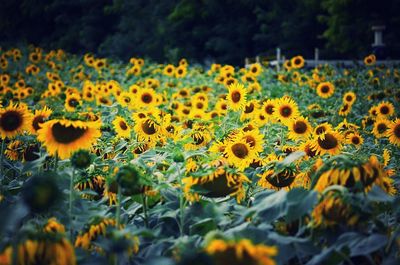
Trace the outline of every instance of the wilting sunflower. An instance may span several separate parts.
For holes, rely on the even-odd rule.
[[[21,106],[11,103],[7,108],[0,109],[0,133],[2,139],[9,138],[13,138],[17,135],[23,133],[24,131],[29,129],[29,125],[31,124],[32,116],[27,109]]]
[[[346,136],[346,141],[348,144],[352,144],[358,148],[363,144],[364,140],[362,136],[359,133],[355,132],[356,133],[351,133]]]
[[[304,140],[308,138],[312,133],[312,128],[307,118],[303,118],[301,116],[297,118],[292,120],[288,123],[288,127],[289,131],[288,134],[288,138],[294,140],[299,140],[303,139]]]
[[[343,102],[351,105],[355,102],[356,98],[356,94],[354,92],[348,91],[350,92],[346,92],[343,97]]]
[[[291,63],[291,67],[297,69],[304,67],[305,61],[303,57],[301,56],[297,56],[293,57],[290,61]]]
[[[101,135],[100,129],[101,125],[100,120],[93,122],[92,121],[86,122],[77,120],[77,121],[62,119],[55,119],[43,123],[37,133],[38,134],[37,139],[42,142],[50,155],[58,155],[62,160],[70,157],[72,153],[80,149],[90,149]]]
[[[380,116],[389,117],[393,115],[394,113],[394,107],[392,103],[386,101],[382,101],[377,107],[377,115]]]
[[[317,87],[317,93],[320,97],[324,98],[328,98],[332,96],[335,90],[335,86],[330,82],[321,82],[323,83],[319,83]]]
[[[228,86],[228,90],[227,101],[229,108],[233,110],[234,111],[243,110],[245,107],[247,102],[246,98],[247,94],[247,92],[243,84],[238,83]]]
[[[261,244],[254,245],[250,240],[246,239],[242,239],[237,242],[231,241],[226,241],[219,239],[214,239],[206,246],[205,250],[208,255],[210,255],[215,262],[215,264],[221,264],[237,265],[241,264],[268,265],[275,265],[276,263],[272,257],[276,256],[278,251],[276,247],[272,247]]]
[[[245,192],[243,184],[250,181],[244,174],[238,173],[231,173],[226,170],[223,165],[223,161],[217,161],[214,163],[218,163],[217,167],[211,169],[212,172],[200,177],[194,177],[190,176],[181,180],[184,184],[184,192],[187,199],[192,201],[199,199],[199,194],[210,198],[230,196],[236,197],[236,200],[239,202],[245,197]],[[216,165],[206,165],[213,167]]]
[[[130,136],[131,130],[129,125],[126,120],[122,117],[121,116],[117,116],[112,123],[114,126],[114,128],[118,136],[118,137],[122,137],[129,138]]]
[[[353,226],[359,221],[359,217],[354,211],[349,203],[344,200],[340,195],[336,193],[330,192],[322,198],[318,205],[316,205],[312,213],[313,222],[312,220],[313,226],[322,228],[335,226],[338,225],[346,225]]]
[[[386,137],[389,129],[390,124],[391,126],[391,121],[387,119],[383,118],[379,118],[377,119],[376,119],[373,125],[373,129],[372,131],[373,135],[377,138],[381,138]]]
[[[18,264],[32,265],[39,264],[53,264],[76,265],[76,259],[73,247],[70,242],[59,234],[52,236],[48,233],[48,234],[37,238],[27,239],[25,241],[18,244]],[[1,264],[9,265],[13,264],[12,260],[14,248],[10,246],[5,249],[3,253],[0,253],[0,260]]]
[[[327,187],[334,185],[340,185],[346,187],[351,190],[369,192],[374,184],[380,187],[389,194],[395,194],[396,190],[393,184],[394,180],[388,176],[387,172],[384,170],[383,166],[378,160],[376,156],[371,156],[368,161],[364,162],[347,158],[347,163],[352,162],[353,165],[348,166],[344,163],[337,163],[341,161],[334,160],[329,168],[321,173],[315,186],[314,189],[322,193]],[[336,159],[344,159],[340,157]]]
[[[290,168],[286,168],[278,172],[276,172],[272,169],[264,171],[263,174],[257,174],[260,178],[258,182],[258,185],[266,189],[272,189],[277,190],[284,189],[288,189],[291,187],[295,180],[296,176],[296,172]]]
[[[390,124],[387,131],[387,135],[389,138],[390,143],[395,145],[400,146],[400,120],[398,117],[396,120],[391,123]]]
[[[274,113],[274,117],[282,123],[285,124],[298,117],[299,116],[299,112],[298,107],[295,101],[292,99],[288,97],[281,97],[277,102],[277,104]]]
[[[249,143],[248,143],[244,140],[240,139],[236,139],[236,140],[228,142],[226,147],[225,150],[225,155],[229,164],[236,167],[237,168],[242,171],[247,168],[254,159],[257,158],[257,152],[254,151],[251,147]]]
[[[151,118],[143,118],[145,119],[140,119],[136,121],[134,128],[135,133],[136,133],[139,140],[153,143],[157,142],[157,141],[160,136],[160,126],[154,122]]]
[[[331,130],[324,133],[320,134],[316,136],[312,145],[312,150],[317,153],[315,154],[322,155],[327,154],[334,155],[339,154],[342,148],[343,136],[339,133],[335,131]]]

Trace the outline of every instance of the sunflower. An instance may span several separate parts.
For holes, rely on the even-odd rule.
[[[346,116],[350,113],[352,108],[351,106],[352,105],[348,103],[344,103],[340,108],[338,112],[339,115],[342,116]]]
[[[157,102],[156,101],[157,94],[156,93],[153,89],[149,88],[142,88],[144,89],[140,89],[137,94],[137,98],[138,104],[140,108],[151,108],[155,106],[156,106]]]
[[[80,99],[81,99],[79,95],[74,93],[74,94],[67,95],[64,106],[66,111],[71,112],[75,111],[76,109],[81,103]]]
[[[230,109],[234,110],[232,111],[243,110],[245,107],[247,102],[246,100],[247,92],[243,84],[237,83],[238,84],[229,85],[228,88],[227,102]]]
[[[257,154],[262,152],[263,151],[263,147],[264,141],[263,142],[264,135],[259,132],[261,131],[257,130],[248,130],[244,131],[242,130],[236,135],[234,137],[239,140],[243,140],[249,145],[251,149],[257,153]]]
[[[342,225],[346,225],[353,226],[358,222],[360,217],[356,214],[352,208],[340,195],[333,192],[330,192],[322,198],[318,205],[316,205],[311,215],[313,220],[312,223],[313,226],[322,228],[331,227],[342,224]]]
[[[360,191],[369,192],[374,184],[380,187],[389,194],[395,194],[396,190],[393,184],[394,180],[388,176],[387,172],[384,170],[383,166],[378,160],[376,156],[370,156],[367,162],[357,161],[351,161],[354,165],[346,166],[342,163],[337,163],[341,161],[332,160],[331,167],[322,172],[319,176],[314,189],[322,193],[327,187],[334,185],[340,185],[357,192]],[[340,156],[338,159],[342,159]]]
[[[32,120],[30,124],[30,128],[29,129],[32,134],[36,134],[39,129],[41,128],[41,124],[45,122],[45,120],[49,118],[53,111],[46,106],[43,109],[39,110],[35,110]]]
[[[187,73],[187,69],[185,65],[181,65],[176,68],[175,69],[175,75],[177,78],[181,78],[185,77]]]
[[[278,102],[277,101],[276,99],[268,99],[263,103],[262,108],[261,108],[264,115],[268,121],[275,121],[275,118],[274,113],[277,107]]]
[[[374,65],[376,61],[376,56],[373,54],[369,55],[364,58],[364,64],[368,66]]]
[[[362,136],[358,133],[349,133],[346,137],[346,141],[348,144],[352,144],[358,148],[363,144],[364,140]]]
[[[135,120],[135,123],[134,130],[139,140],[154,143],[159,139],[160,135],[160,126],[154,122],[151,118],[142,118],[144,119]]]
[[[307,139],[312,133],[312,128],[307,118],[303,118],[301,116],[297,118],[292,120],[288,123],[288,127],[289,131],[288,134],[288,138],[292,140],[296,140]]]
[[[212,198],[216,197],[235,196],[237,201],[240,202],[244,197],[245,193],[243,184],[250,181],[245,175],[238,173],[231,173],[227,171],[224,167],[224,162],[220,161],[215,161],[217,167],[211,163],[205,166],[211,169],[212,172],[200,177],[194,177],[190,176],[182,180],[184,184],[184,191],[186,198],[192,201],[197,200],[199,193],[204,196]],[[202,190],[198,193],[192,194],[192,190],[198,190],[199,188]]]
[[[335,86],[330,82],[321,82],[323,83],[319,83],[317,87],[317,92],[318,96],[322,97],[323,98],[328,98],[332,96],[335,90]]]
[[[260,64],[258,63],[254,63],[249,66],[248,73],[249,74],[255,77],[259,76],[261,74],[262,70],[262,68]]]
[[[351,105],[355,102],[356,98],[356,94],[354,92],[350,91],[348,92],[346,92],[343,97],[343,102],[348,104]]]
[[[392,103],[386,101],[382,101],[377,107],[377,115],[380,116],[389,117],[393,115],[394,113],[394,107]]]
[[[400,120],[398,117],[396,120],[391,123],[390,124],[387,131],[387,136],[389,137],[389,141],[390,143],[395,145],[400,146]]]
[[[258,101],[256,100],[252,100],[248,102],[247,103],[243,111],[242,112],[240,119],[243,121],[247,119],[252,119],[255,115],[256,111],[259,107]]]
[[[285,124],[298,117],[299,116],[299,112],[298,107],[295,101],[292,99],[288,97],[283,97],[278,100],[277,99],[277,104],[276,108],[274,112],[274,117],[278,120],[284,124]]]
[[[327,154],[334,155],[339,154],[341,150],[342,146],[343,138],[341,134],[335,131],[331,130],[316,136],[312,145],[312,150],[317,153],[315,154],[322,155]]]
[[[297,56],[293,57],[290,61],[291,63],[291,67],[295,69],[299,69],[303,67],[304,67],[305,61],[303,57],[301,56]]]
[[[122,117],[121,116],[117,116],[112,123],[114,126],[114,128],[118,136],[118,137],[125,138],[129,138],[130,136],[131,130],[129,125],[126,120]]]
[[[272,189],[276,190],[285,189],[289,189],[294,182],[296,177],[296,175],[295,171],[289,168],[286,168],[278,172],[276,172],[272,169],[266,170],[261,174],[257,174],[260,178],[257,184],[261,187],[265,189]]]
[[[215,106],[215,110],[222,115],[227,113],[228,107],[228,105],[227,100],[223,99],[219,99],[216,103]]]
[[[241,139],[237,139],[227,143],[227,147],[226,145],[224,156],[225,155],[229,164],[236,167],[237,168],[242,171],[247,168],[254,159],[257,158],[257,152],[253,149],[251,148],[250,144],[246,142],[246,140]]]
[[[215,263],[216,264],[228,264],[232,265],[241,264],[273,265],[277,264],[276,263],[273,258],[278,252],[276,247],[272,247],[261,244],[255,245],[250,240],[246,239],[242,239],[236,242],[232,241],[227,241],[220,239],[213,239],[205,248],[206,253],[211,256]]]
[[[24,131],[29,129],[29,125],[31,124],[32,116],[28,111],[28,110],[20,105],[11,103],[7,108],[0,109],[0,133],[2,139],[9,138],[13,138],[19,134],[23,133]]]
[[[94,122],[75,121],[63,119],[55,119],[43,123],[37,133],[38,134],[37,139],[42,142],[50,155],[57,155],[62,159],[69,158],[73,153],[79,149],[90,149],[101,135],[100,129],[101,123],[99,120]]]
[[[334,130],[333,129],[332,125],[326,122],[321,124],[320,124],[314,128],[314,134],[318,136],[319,135],[321,135],[328,131]]]
[[[376,119],[373,125],[373,129],[372,131],[373,135],[377,138],[381,138],[386,137],[389,129],[390,124],[391,126],[391,121],[382,117],[377,119]]]
[[[164,75],[171,77],[173,76],[175,72],[175,68],[172,64],[168,64],[168,65],[164,67],[163,72]]]

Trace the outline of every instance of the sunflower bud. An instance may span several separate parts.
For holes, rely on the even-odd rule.
[[[54,205],[58,199],[61,192],[57,185],[55,177],[55,173],[50,172],[46,172],[39,175],[39,174],[32,177],[25,183],[22,189],[22,197],[25,204],[29,207],[31,211],[36,213],[40,213],[44,212]]]
[[[141,183],[143,176],[141,172],[135,167],[131,165],[127,165],[120,168],[116,175],[116,180],[120,187],[123,195],[128,196],[140,193],[143,185]]]
[[[70,160],[73,167],[77,169],[84,169],[90,166],[93,160],[91,154],[86,150],[79,150],[73,154]]]

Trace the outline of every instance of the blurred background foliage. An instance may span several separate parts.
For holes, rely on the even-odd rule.
[[[21,42],[32,43],[47,48],[63,48],[69,52],[80,53],[90,51],[101,56],[109,56],[125,60],[133,56],[147,57],[160,62],[175,61],[182,57],[202,63],[206,61],[216,61],[221,63],[242,64],[244,57],[252,57],[258,55],[274,55],[275,48],[279,46],[287,57],[300,53],[306,57],[312,57],[315,47],[320,48],[322,58],[360,58],[371,52],[371,44],[373,40],[372,25],[385,24],[384,41],[387,46],[387,54],[394,58],[400,56],[400,0],[262,0],[171,0],[167,1],[145,0],[128,1],[124,0],[81,0],[77,1],[61,0],[2,0],[0,11],[0,42],[4,45],[14,45]]]

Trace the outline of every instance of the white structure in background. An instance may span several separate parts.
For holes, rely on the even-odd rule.
[[[360,64],[364,64],[363,60],[319,60],[319,49],[315,47],[314,54],[314,59],[305,59],[306,66],[310,67],[314,67],[318,65],[329,64],[334,65],[353,66],[355,63]],[[371,28],[374,34],[374,42],[371,47],[374,49],[384,48],[386,46],[383,42],[383,31],[387,28],[383,25],[376,25]],[[276,70],[279,71],[281,70],[281,66],[285,61],[285,56],[283,56],[279,47],[276,50],[276,60],[271,61],[269,64],[274,67],[276,67]],[[400,64],[400,60],[384,60],[380,61],[377,61],[378,65],[380,63],[390,65],[396,64]],[[260,63],[260,58],[258,55],[255,60],[255,61],[248,58],[245,59],[245,66],[246,68],[252,63],[250,61]]]
[[[386,45],[383,42],[383,31],[384,31],[386,27],[382,25],[372,26],[372,31],[374,31],[374,43],[372,45],[373,48],[378,47],[383,47]]]

